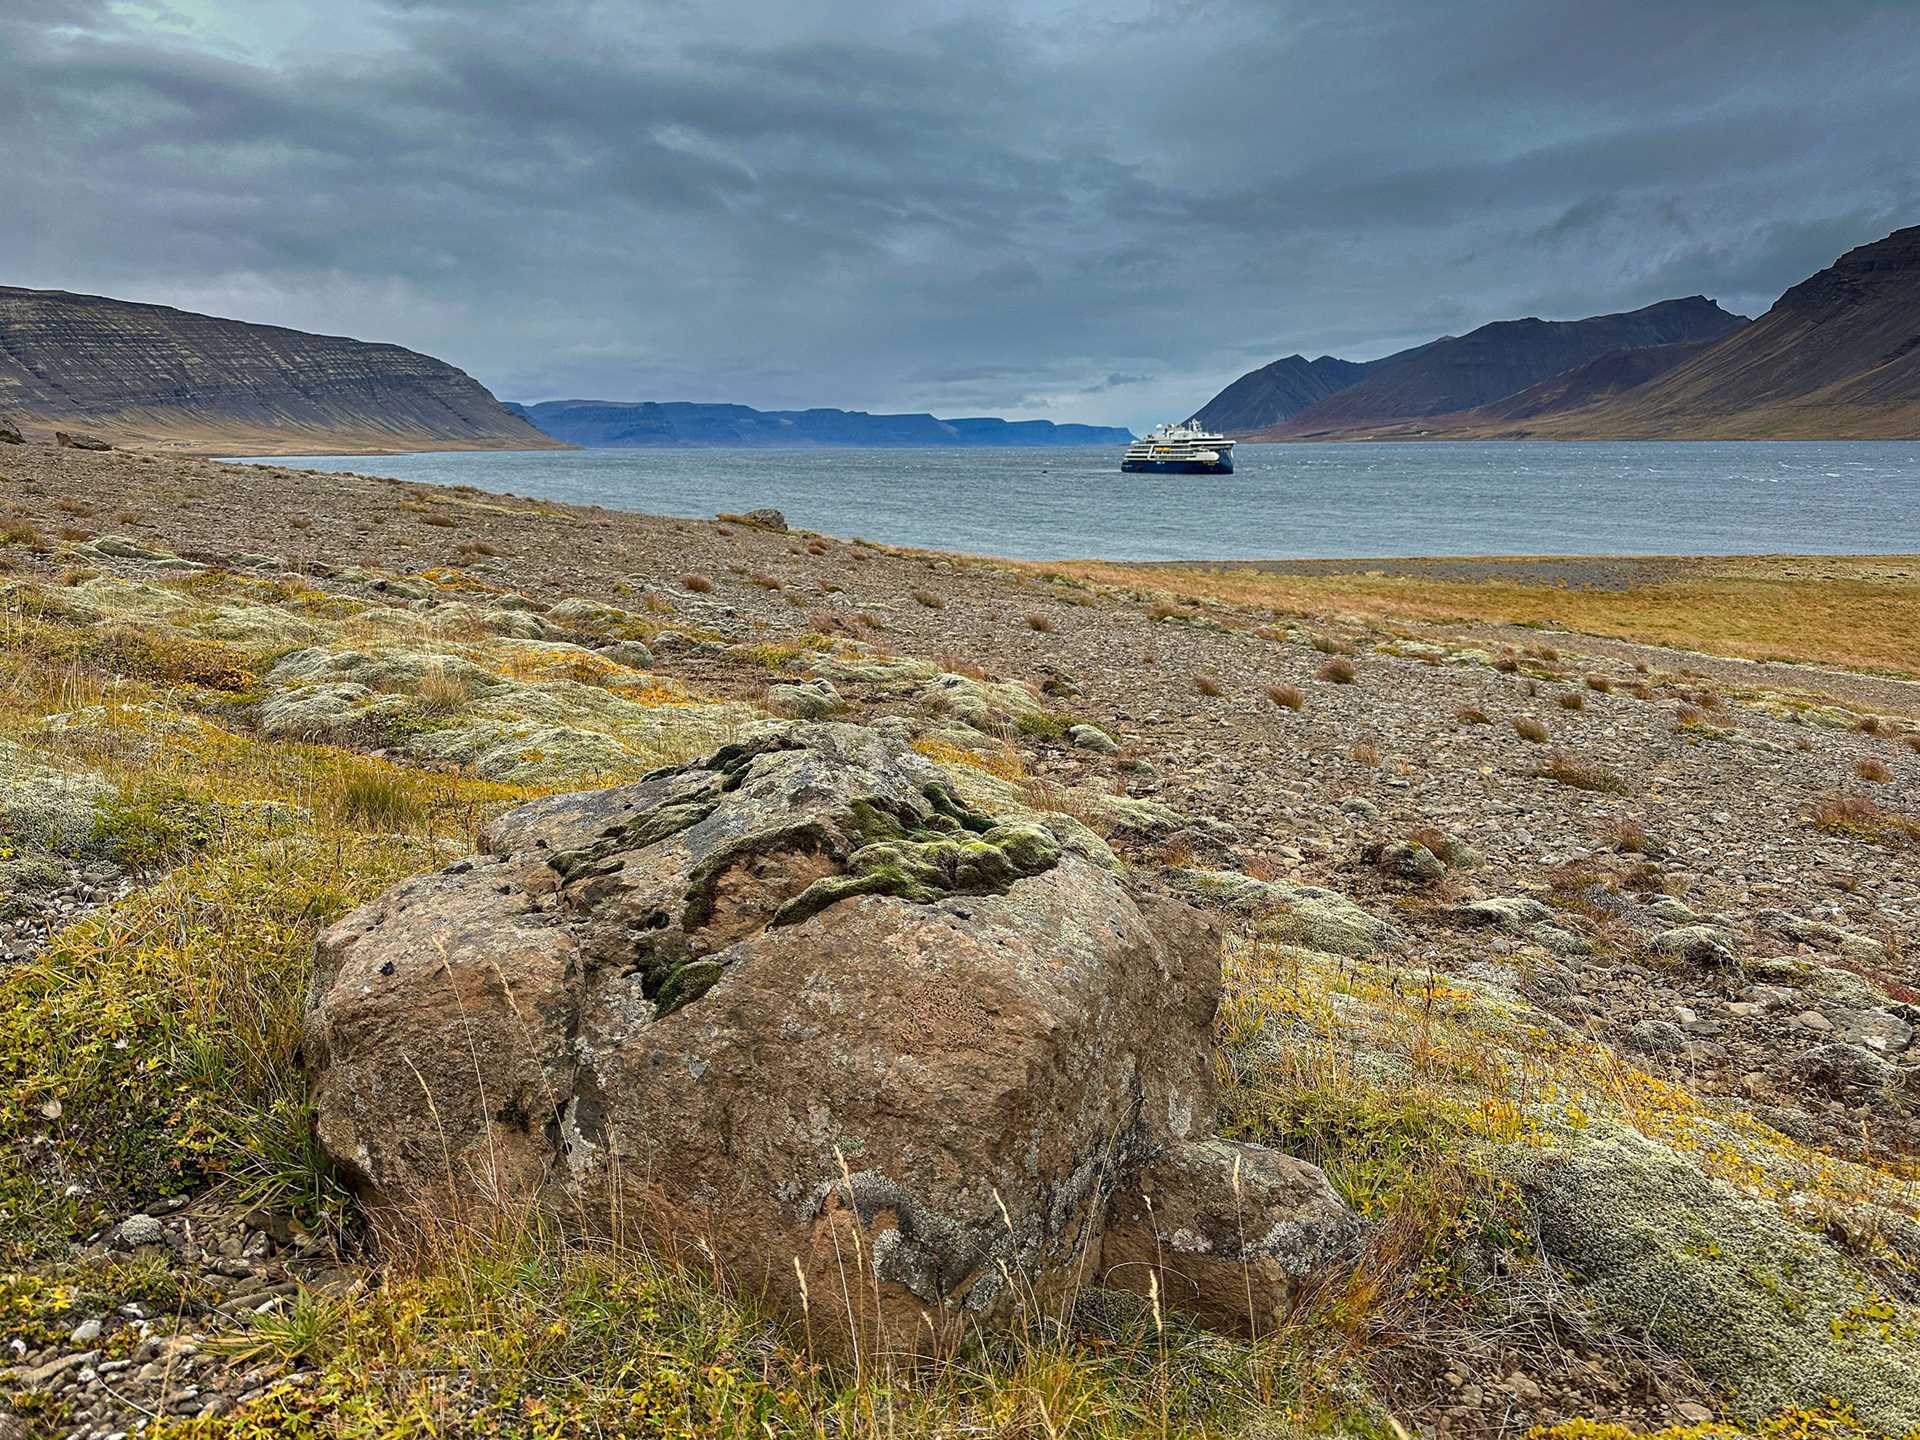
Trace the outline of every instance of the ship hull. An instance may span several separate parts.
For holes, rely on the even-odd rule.
[[[1121,467],[1122,473],[1168,474],[1233,474],[1233,462],[1229,454],[1216,461],[1206,462],[1194,460],[1124,460]]]

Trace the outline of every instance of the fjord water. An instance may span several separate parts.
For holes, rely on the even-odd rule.
[[[1167,560],[1524,554],[1920,553],[1920,442],[1397,442],[1240,446],[1233,476],[1122,476],[1117,452],[1104,449],[622,450],[434,453],[375,457],[273,457],[263,463],[362,473],[689,518],[774,505],[797,527],[897,544],[1013,557]]]

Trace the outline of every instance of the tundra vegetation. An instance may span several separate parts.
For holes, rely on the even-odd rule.
[[[1534,1433],[1544,1440],[1920,1436],[1920,1194],[1913,973],[1920,722],[1872,689],[1754,684],[1637,643],[1910,670],[1920,590],[1894,561],[1723,562],[1618,591],[1395,576],[1003,565],[775,531],[663,521],[609,536],[561,507],[453,491],[424,500],[378,481],[52,451],[14,458],[0,498],[0,869],[0,1366],[0,1432],[249,1440],[269,1436],[1214,1436]],[[828,714],[907,743],[949,780],[956,805],[1033,825],[1127,878],[1215,912],[1226,932],[1215,1054],[1223,1135],[1311,1160],[1366,1227],[1363,1248],[1259,1334],[1205,1331],[1156,1294],[1040,1294],[930,1363],[834,1356],[739,1292],[724,1269],[562,1229],[529,1205],[373,1225],[317,1141],[300,1035],[318,934],[361,903],[473,852],[487,823],[541,797],[625,782],[711,754],[785,715]],[[55,540],[82,495],[112,467],[131,532]],[[851,885],[907,895],[949,842],[919,835]],[[215,555],[190,495],[242,496]],[[619,551],[618,572],[582,576],[584,535]],[[1034,625],[1040,595],[1074,594],[1073,624]],[[1551,734],[1523,686],[1561,686]],[[1552,645],[1499,627],[1555,621]]]

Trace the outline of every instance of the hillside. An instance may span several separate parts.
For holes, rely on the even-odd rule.
[[[1224,433],[1241,434],[1276,426],[1332,395],[1359,382],[1367,374],[1367,365],[1324,355],[1311,361],[1296,353],[1240,377],[1214,397],[1195,417],[1206,428]]]
[[[1519,421],[1581,408],[1623,393],[1647,383],[1704,352],[1715,341],[1707,340],[1663,345],[1642,346],[1611,352],[1469,413],[1492,420]]]
[[[509,412],[480,384],[452,365],[401,347],[256,324],[91,295],[0,286],[0,413],[30,433],[79,428],[121,444],[246,453],[367,452],[429,449],[537,449],[555,443]]]
[[[1703,296],[1659,302],[1639,310],[1572,321],[1547,321],[1532,317],[1488,324],[1460,337],[1446,337],[1368,364],[1366,378],[1259,434],[1257,438],[1346,438],[1429,417],[1473,409],[1509,397],[1538,383],[1619,350],[1716,339],[1748,323]]]
[[[1847,253],[1831,266],[1788,290],[1761,319],[1641,386],[1556,415],[1535,429],[1538,434],[1573,437],[1724,438],[1896,438],[1920,436],[1920,227],[1910,227]]]
[[[761,447],[870,447],[875,448],[1124,445],[1133,437],[1122,428],[980,417],[941,420],[927,413],[882,415],[826,408],[768,412],[737,404],[568,400],[506,407],[548,435],[569,444],[592,448]]]

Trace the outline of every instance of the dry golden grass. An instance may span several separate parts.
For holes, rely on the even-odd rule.
[[[1648,833],[1639,823],[1627,816],[1615,816],[1607,828],[1607,839],[1612,848],[1621,853],[1646,854],[1651,842]]]
[[[1208,675],[1198,673],[1194,678],[1194,685],[1197,692],[1204,697],[1216,698],[1224,694],[1224,688],[1218,680]]]
[[[713,581],[705,575],[697,574],[682,575],[680,582],[683,587],[691,592],[701,594],[710,593],[713,589]]]
[[[1357,677],[1357,672],[1352,663],[1343,657],[1336,656],[1323,665],[1317,672],[1318,678],[1333,684],[1353,684]]]
[[[1459,723],[1467,725],[1484,725],[1489,724],[1490,720],[1486,712],[1478,707],[1466,706],[1456,710],[1455,718]]]
[[[1051,633],[1055,628],[1050,618],[1042,614],[1035,613],[1027,616],[1025,622],[1026,626],[1033,631],[1043,633]]]
[[[1267,686],[1264,693],[1271,702],[1279,707],[1299,712],[1305,708],[1306,700],[1305,693],[1295,686],[1274,684]]]
[[[1584,709],[1585,703],[1585,695],[1579,691],[1565,691],[1556,696],[1557,703],[1564,709],[1571,711],[1580,711]]]
[[[1548,740],[1550,733],[1547,727],[1540,721],[1531,717],[1519,717],[1512,720],[1513,729],[1523,738],[1534,743],[1544,743]]]
[[[1605,765],[1580,760],[1565,750],[1556,750],[1550,754],[1545,764],[1535,769],[1534,774],[1570,788],[1603,793],[1624,793],[1628,788],[1624,780]]]
[[[1905,816],[1883,810],[1867,797],[1859,795],[1838,795],[1823,801],[1815,807],[1811,821],[1815,828],[1830,834],[1865,840],[1920,842],[1920,822]]]
[[[434,665],[424,673],[415,692],[416,701],[425,713],[437,715],[449,714],[457,711],[473,698],[473,688],[465,676],[443,665]]]
[[[1177,592],[1180,599],[1207,599],[1299,614],[1339,613],[1379,621],[1488,622],[1538,625],[1754,659],[1785,659],[1913,674],[1920,670],[1920,566],[1913,557],[1773,557],[1673,560],[1658,583],[1630,583],[1622,587],[1582,589],[1504,579],[1436,579],[1382,574],[1285,574],[1248,569],[1144,568],[1092,563],[1057,568],[1094,583]]]
[[[1892,772],[1886,764],[1876,759],[1869,758],[1858,761],[1854,767],[1854,772],[1859,779],[1872,783],[1881,784],[1891,782]]]

